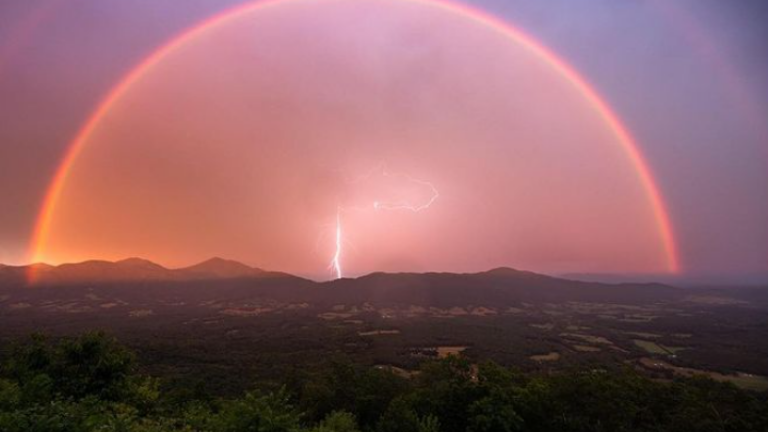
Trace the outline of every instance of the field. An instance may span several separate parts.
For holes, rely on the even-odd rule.
[[[203,382],[217,393],[234,393],[261,381],[272,381],[297,369],[321,364],[333,358],[347,358],[357,363],[387,367],[408,375],[426,360],[459,354],[476,362],[490,360],[528,370],[557,369],[590,364],[613,368],[627,363],[659,378],[669,378],[668,372],[687,375],[701,373],[751,389],[763,389],[768,370],[768,341],[764,311],[734,306],[702,306],[698,304],[647,304],[641,308],[657,318],[645,321],[625,321],[622,316],[638,313],[621,305],[570,303],[538,305],[521,304],[513,311],[489,308],[494,313],[474,314],[472,307],[430,308],[359,305],[334,305],[328,309],[299,304],[274,303],[241,305],[210,303],[175,305],[134,306],[92,296],[81,301],[29,303],[4,302],[0,330],[3,350],[13,341],[37,330],[59,337],[97,328],[107,330],[136,351],[143,371],[182,385]]]
[[[236,394],[260,382],[277,382],[306,369],[320,368],[336,359],[391,370],[408,377],[430,360],[458,355],[476,365],[489,360],[525,371],[544,372],[584,367],[610,370],[629,366],[653,378],[667,380],[675,376],[705,375],[749,389],[764,390],[768,369],[768,289],[685,290],[655,285],[603,285],[561,280],[508,269],[473,275],[376,275],[324,285],[289,277],[252,280],[196,281],[167,284],[130,283],[40,288],[0,287],[0,354],[9,350],[13,342],[38,331],[58,338],[102,328],[136,352],[142,372],[163,378],[168,386],[204,386],[216,394]]]

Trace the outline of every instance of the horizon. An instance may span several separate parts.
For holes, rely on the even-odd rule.
[[[83,264],[91,262],[100,262],[114,264],[126,261],[137,260],[147,262],[161,267],[167,270],[182,270],[213,261],[222,261],[240,264],[252,269],[273,273],[282,273],[321,283],[328,282],[338,279],[356,279],[378,273],[387,274],[447,274],[468,275],[485,273],[502,269],[533,273],[558,278],[587,282],[592,282],[609,284],[640,283],[658,283],[670,285],[682,288],[721,288],[768,287],[768,273],[764,273],[732,275],[724,274],[673,275],[665,274],[598,273],[541,272],[509,265],[466,271],[453,271],[445,269],[432,269],[420,271],[397,270],[393,271],[385,271],[377,270],[365,273],[345,275],[341,278],[337,278],[330,272],[325,275],[294,273],[276,269],[265,268],[257,264],[247,263],[238,260],[220,256],[215,256],[199,261],[192,262],[179,266],[170,266],[163,263],[137,256],[133,256],[115,260],[97,259],[92,259],[54,264],[42,262],[9,265],[1,262],[0,266],[17,267],[31,267],[37,265],[43,265],[54,267]]]

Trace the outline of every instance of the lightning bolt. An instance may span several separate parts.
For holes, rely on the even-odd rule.
[[[410,182],[425,186],[431,191],[430,197],[422,203],[416,204],[405,201],[391,202],[373,201],[372,208],[376,211],[409,211],[414,213],[418,213],[430,208],[440,195],[436,187],[430,182],[414,178],[407,174],[399,173],[390,173],[386,170],[386,166],[382,164],[371,172],[351,182],[352,183],[367,179],[379,169],[384,177],[400,177],[405,179]],[[332,259],[328,268],[333,274],[335,279],[341,279],[343,275],[341,261],[343,245],[342,220],[342,213],[350,211],[364,211],[366,208],[356,207],[348,207],[338,206],[336,214],[335,235],[335,249]]]
[[[341,214],[342,210],[340,206],[337,210],[336,218],[335,239],[335,250],[333,258],[329,267],[335,274],[335,279],[341,279],[343,276],[340,259],[341,258],[342,244],[342,237]]]
[[[405,210],[417,213],[427,209],[439,198],[439,192],[432,183],[425,181],[416,179],[406,174],[399,173],[391,174],[384,170],[382,174],[386,177],[401,177],[405,178],[410,182],[422,185],[430,189],[431,195],[427,201],[419,205],[413,205],[405,201],[391,203],[376,201],[373,202],[373,208],[376,210]]]

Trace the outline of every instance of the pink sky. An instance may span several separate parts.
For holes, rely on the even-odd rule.
[[[344,1],[329,5],[282,6],[247,15],[175,51],[140,79],[102,119],[75,163],[57,206],[42,257],[49,262],[141,256],[170,265],[182,265],[219,254],[271,269],[322,277],[334,252],[335,217],[338,207],[369,207],[342,213],[344,269],[350,276],[378,270],[437,270],[470,271],[505,265],[541,271],[659,272],[665,270],[666,258],[650,204],[630,160],[604,122],[571,85],[545,63],[515,43],[462,16],[406,2],[389,5]],[[441,196],[422,212],[373,209],[373,201],[422,201],[427,193],[400,179],[375,173],[379,167],[433,184]],[[367,173],[365,183],[351,181]]]
[[[386,194],[419,201],[418,192],[391,182],[352,192],[346,180],[385,164],[390,170],[435,183],[441,195],[428,212],[344,212],[343,262],[351,275],[373,269],[477,270],[500,264],[548,272],[654,271],[663,268],[657,232],[633,168],[611,135],[564,82],[520,49],[459,17],[413,16],[402,7],[411,0],[380,1],[389,10],[372,13],[312,9],[317,19],[302,18],[287,9],[245,22],[186,47],[142,79],[98,126],[63,192],[70,198],[56,211],[51,240],[41,256],[54,262],[139,255],[170,265],[183,265],[217,254],[259,266],[287,269],[320,278],[328,276],[336,208]],[[671,9],[657,2],[594,0],[578,7],[570,0],[460,0],[526,33],[587,79],[632,134],[666,204],[684,277],[702,280],[765,282],[768,272],[768,146],[763,119],[768,111],[768,63],[766,56],[768,6],[764,1],[712,2],[681,0]],[[130,2],[29,0],[0,3],[0,264],[28,264],[40,211],[62,159],[100,102],[146,57],[187,29],[247,0],[166,2],[135,0]],[[273,173],[274,163],[294,170]]]

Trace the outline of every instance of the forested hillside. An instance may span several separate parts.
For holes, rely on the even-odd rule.
[[[626,367],[610,371],[597,368],[526,374],[491,363],[476,366],[457,356],[424,363],[418,371],[405,375],[394,369],[375,368],[331,361],[315,370],[301,370],[278,383],[266,383],[236,398],[219,398],[207,393],[203,387],[182,389],[170,386],[161,379],[138,374],[135,355],[103,333],[90,333],[55,341],[36,335],[16,344],[2,360],[0,383],[0,429],[4,432],[168,431],[233,432],[239,431],[386,432],[606,431],[768,431],[768,405],[765,394],[753,393],[705,378],[653,381]]]

